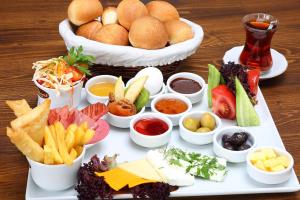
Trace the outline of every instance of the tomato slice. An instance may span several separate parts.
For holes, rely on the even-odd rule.
[[[78,81],[82,79],[83,75],[78,69],[72,66],[68,67],[65,71],[65,73],[72,73],[73,76],[71,80],[74,82]]]
[[[230,119],[235,119],[236,117],[236,100],[234,95],[226,85],[219,85],[212,90],[212,111],[221,118]]]
[[[258,69],[252,69],[254,70],[250,70],[247,72],[248,78],[248,84],[250,88],[251,93],[252,93],[256,96],[258,91],[258,87],[260,74],[260,70]]]

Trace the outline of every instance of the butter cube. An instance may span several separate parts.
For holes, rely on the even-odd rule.
[[[265,154],[264,154],[261,152],[255,152],[253,153],[252,153],[250,157],[250,161],[254,164],[259,161],[264,161],[266,159]]]
[[[267,170],[264,165],[264,162],[262,160],[258,160],[255,164],[254,166],[258,168],[259,169],[266,171]]]
[[[262,149],[261,152],[265,155],[267,159],[274,158],[278,157],[277,156],[277,155],[273,149],[269,148],[264,148],[266,149]]]
[[[276,172],[284,170],[286,168],[282,165],[278,165],[276,166],[271,168],[272,173],[273,172]]]
[[[286,168],[290,165],[290,160],[285,156],[280,156],[278,157],[277,158],[278,162]]]

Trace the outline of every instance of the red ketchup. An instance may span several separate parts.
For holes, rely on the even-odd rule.
[[[162,120],[157,118],[145,118],[137,121],[134,125],[134,129],[138,132],[144,135],[150,136],[154,136],[162,134],[166,132],[169,128],[168,124]]]

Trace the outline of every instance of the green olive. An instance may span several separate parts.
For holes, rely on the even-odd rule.
[[[193,118],[187,117],[189,118],[185,118],[183,122],[184,127],[189,130],[194,132],[195,131],[198,129],[199,125],[200,125],[198,120]]]
[[[210,130],[214,130],[216,126],[216,123],[214,118],[211,114],[207,113],[205,113],[201,116],[200,121],[202,127],[206,127],[210,129]]]
[[[208,128],[206,127],[205,127],[201,127],[197,129],[196,132],[199,133],[204,133],[212,131]]]

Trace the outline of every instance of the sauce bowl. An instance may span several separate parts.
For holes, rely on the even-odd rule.
[[[171,93],[179,94],[183,95],[188,98],[191,102],[193,104],[201,101],[203,97],[206,86],[204,79],[200,76],[196,74],[187,72],[180,72],[182,73],[177,73],[168,78],[166,86],[167,87],[167,91]],[[200,84],[201,88],[200,90],[194,93],[190,94],[188,94],[180,93],[171,88],[171,82],[178,78],[184,78],[191,79],[195,81]]]
[[[159,113],[169,118],[172,122],[174,126],[177,126],[179,124],[179,120],[181,116],[190,111],[192,107],[192,103],[191,102],[188,98],[184,96],[179,94],[167,93],[168,94],[163,94],[156,97],[152,100],[151,105],[151,110],[156,113]],[[183,101],[187,106],[187,110],[184,111],[184,112],[176,114],[166,114],[159,111],[155,108],[156,103],[163,99],[177,99]]]

